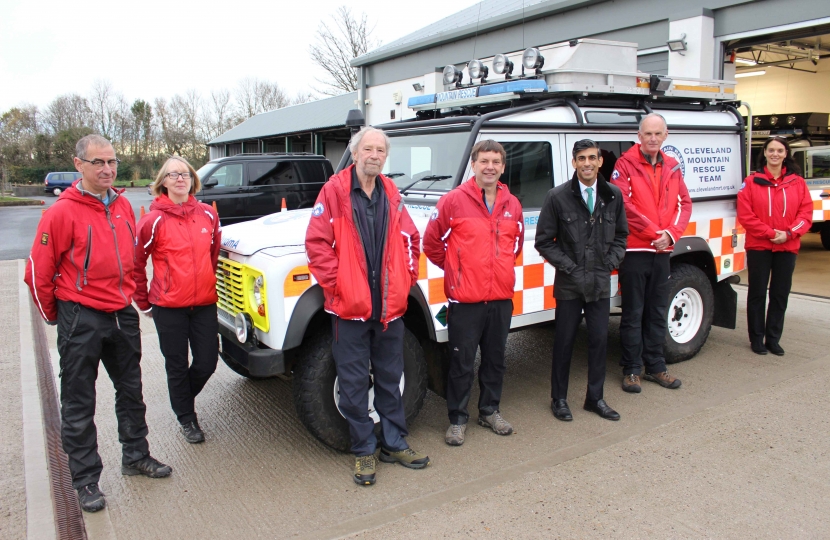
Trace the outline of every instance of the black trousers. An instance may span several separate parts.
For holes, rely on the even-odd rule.
[[[635,374],[640,376],[644,366],[648,374],[660,373],[666,371],[664,350],[667,328],[667,318],[670,270],[670,253],[636,252],[628,251],[619,269],[619,275],[622,298],[622,313],[620,327],[622,354],[620,364],[623,368],[623,375]]]
[[[333,336],[332,349],[338,378],[339,392],[339,409],[349,424],[352,446],[350,451],[357,456],[365,456],[374,453],[377,447],[377,438],[374,432],[374,421],[369,414],[369,390],[371,385],[374,395],[374,408],[380,420],[382,447],[395,452],[409,447],[404,438],[408,434],[400,384],[404,369],[403,350],[404,325],[401,319],[390,322],[385,331],[381,322],[346,320],[333,316]]]
[[[584,310],[588,334],[588,382],[586,400],[595,402],[603,398],[603,388],[605,379],[606,365],[607,339],[610,311],[610,299],[603,299],[592,302],[586,302],[581,299],[563,300],[556,299],[556,330],[554,339],[551,378],[551,399],[567,399],[570,368],[575,337]]]
[[[748,285],[747,308],[747,319],[750,342],[756,344],[778,344],[783,331],[784,319],[792,283],[792,277],[796,262],[797,254],[788,252],[774,252],[770,250],[747,250]],[[769,303],[765,313],[768,283],[769,285]]]
[[[473,383],[476,351],[481,348],[481,363],[478,375],[480,392],[478,408],[480,415],[489,415],[499,410],[505,370],[505,349],[513,308],[512,299],[477,303],[449,303],[447,316],[448,328],[448,338],[451,354],[447,391],[447,402],[450,424],[466,424],[469,418],[467,409]]]
[[[85,307],[78,303],[58,301],[57,343],[60,356],[61,412],[61,432],[63,449],[67,454],[73,485],[76,489],[99,481],[102,465],[97,449],[97,429],[94,422],[96,403],[96,383],[99,361],[103,363],[115,389],[115,412],[117,417],[119,440],[122,445],[122,464],[128,464],[143,458],[149,454],[145,416],[146,408],[143,401],[140,362],[141,346],[138,314],[131,305],[112,314]]]
[[[216,304],[182,308],[152,307],[153,319],[157,330],[161,352],[165,358],[169,395],[171,406],[180,424],[196,421],[195,399],[216,369],[218,358],[218,325]],[[192,354],[192,364],[188,360],[188,343]]]

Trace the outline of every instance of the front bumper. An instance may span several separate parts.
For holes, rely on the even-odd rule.
[[[283,351],[267,348],[259,348],[250,342],[240,343],[237,338],[235,332],[220,322],[219,329],[222,354],[247,370],[253,377],[269,377],[285,373],[285,364]]]

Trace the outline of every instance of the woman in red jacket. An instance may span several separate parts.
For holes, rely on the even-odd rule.
[[[785,354],[779,343],[783,330],[784,318],[801,236],[811,228],[812,202],[808,188],[793,158],[788,144],[783,138],[774,137],[767,140],[758,159],[758,171],[746,178],[738,194],[738,220],[746,231],[745,245],[748,273],[747,323],[751,347],[756,354],[765,355],[768,351],[780,357]],[[769,287],[769,305],[765,315],[764,310],[768,283]]]
[[[135,302],[143,313],[154,319],[167,373],[170,400],[185,439],[190,443],[204,442],[204,434],[200,428],[195,410],[195,399],[215,370],[218,358],[218,337],[216,271],[221,235],[218,216],[212,207],[197,201],[192,195],[200,189],[200,181],[194,169],[183,157],[171,157],[161,168],[152,186],[155,197],[148,213],[139,221],[134,276],[136,284]],[[153,275],[148,294],[146,268],[147,260],[152,255]],[[192,364],[188,365],[188,342],[192,353]]]

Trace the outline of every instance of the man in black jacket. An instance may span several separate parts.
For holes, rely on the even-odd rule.
[[[536,232],[535,247],[547,262],[556,268],[554,291],[556,302],[556,332],[554,340],[551,382],[552,411],[555,417],[563,421],[571,421],[573,417],[566,400],[570,366],[576,332],[583,312],[588,329],[588,386],[584,409],[610,420],[619,420],[620,416],[603,399],[610,300],[610,272],[618,267],[624,256],[629,232],[620,190],[598,174],[602,163],[599,144],[586,138],[574,144],[572,165],[576,171],[571,181],[549,190],[540,214]]]

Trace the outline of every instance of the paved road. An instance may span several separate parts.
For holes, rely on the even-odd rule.
[[[48,208],[57,201],[57,197],[45,195],[41,197],[29,197],[45,201],[45,206],[7,207],[0,207],[0,221],[3,225],[3,232],[0,236],[0,260],[14,260],[28,257],[40,217],[43,209]],[[131,188],[125,193],[132,205],[137,218],[142,205],[148,210],[152,197],[147,194],[146,188]]]
[[[356,487],[350,478],[353,458],[324,447],[306,432],[294,413],[290,382],[279,379],[250,382],[221,364],[196,404],[207,438],[205,445],[189,445],[182,440],[169,405],[163,362],[152,322],[142,317],[144,390],[152,454],[174,466],[174,476],[165,480],[121,477],[111,384],[103,374],[98,379],[99,444],[105,467],[100,484],[108,496],[108,512],[85,516],[89,538],[177,538],[192,535],[194,527],[213,538],[335,538],[356,535],[367,538],[482,538],[751,536],[801,538],[830,536],[827,501],[830,497],[830,422],[825,412],[829,407],[830,361],[828,354],[830,301],[805,297],[791,297],[784,340],[785,357],[757,356],[749,352],[742,308],[736,331],[714,328],[700,356],[670,368],[684,386],[673,392],[646,382],[642,395],[627,395],[619,388],[619,338],[617,322],[611,324],[606,398],[623,416],[618,424],[580,410],[586,382],[586,331],[580,329],[571,378],[572,423],[556,422],[549,410],[549,371],[553,326],[512,333],[508,341],[506,382],[501,410],[518,430],[512,437],[500,437],[472,423],[464,447],[451,449],[442,442],[447,422],[445,401],[430,393],[411,430],[410,443],[431,456],[435,464],[422,472],[381,464],[374,488]],[[745,305],[745,292],[740,289],[740,306]],[[48,328],[50,343],[54,343],[54,328]]]

